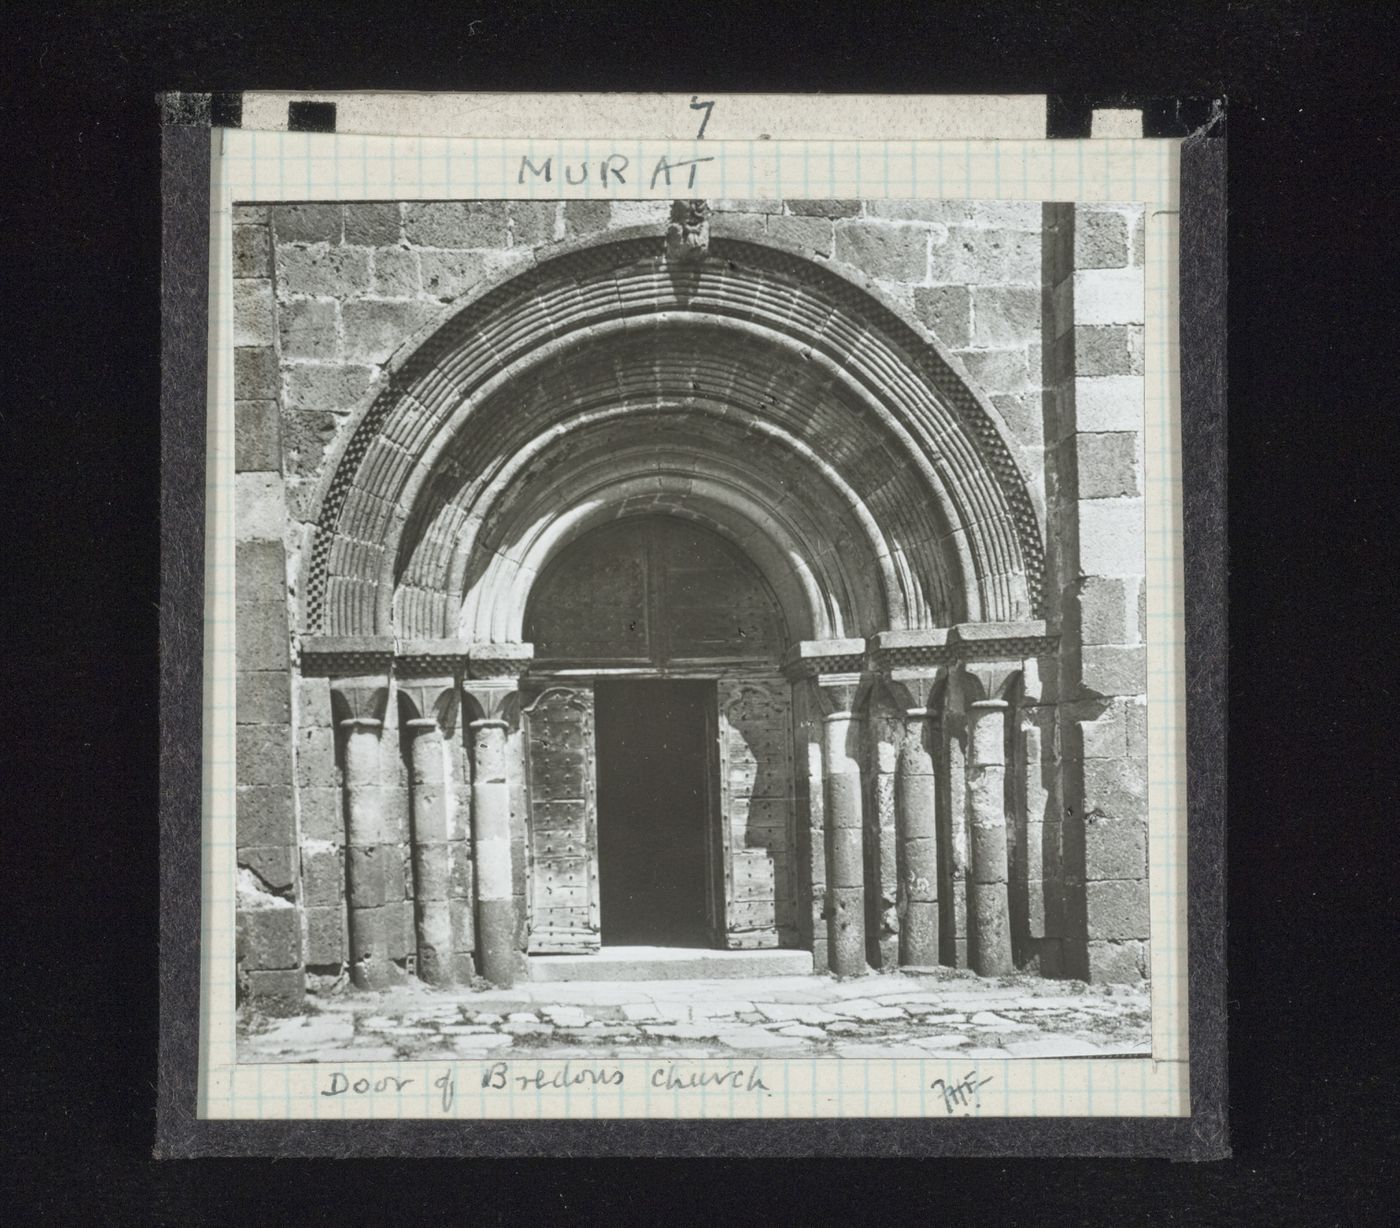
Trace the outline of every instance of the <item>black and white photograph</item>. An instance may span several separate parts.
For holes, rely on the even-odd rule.
[[[808,1060],[1150,1057],[1152,1052],[1144,434],[1144,204],[964,199],[725,199],[438,199],[233,203],[231,222],[236,580],[236,1045],[239,1064],[626,1059]],[[521,178],[562,178],[542,159],[521,166]]]

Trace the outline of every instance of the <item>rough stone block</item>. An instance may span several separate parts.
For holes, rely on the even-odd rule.
[[[345,824],[342,791],[339,786],[301,786],[298,790],[300,805],[300,825],[303,838],[340,844],[345,840]]]
[[[420,292],[420,272],[417,252],[407,248],[397,247],[381,247],[372,252],[372,288],[375,294],[386,297],[414,297]]]
[[[1080,575],[1120,576],[1145,574],[1145,533],[1143,500],[1137,498],[1083,500],[1078,503],[1079,571]]]
[[[298,710],[298,725],[303,728],[317,727],[332,728],[333,722],[328,679],[320,677],[299,678],[296,683]]]
[[[269,893],[280,895],[290,895],[296,876],[296,849],[293,845],[281,844],[268,846],[239,847],[237,854],[238,865],[251,871]]]
[[[236,682],[236,720],[238,724],[290,724],[290,700],[288,679],[284,672],[257,672],[239,671]]]
[[[1023,349],[1000,349],[996,350],[964,350],[956,352],[972,381],[985,393],[1018,393],[1026,390],[1030,383],[1029,371],[1026,353]]]
[[[289,660],[289,649],[286,608],[282,603],[264,601],[239,605],[236,617],[236,657],[239,668],[250,671],[267,671],[286,670]]]
[[[1090,269],[1076,272],[1073,279],[1074,293],[1074,320],[1077,325],[1143,324],[1145,320],[1145,290],[1141,268],[1119,269]]]
[[[236,791],[236,839],[240,846],[261,846],[288,845],[294,838],[295,827],[292,790],[289,786],[239,786]]]
[[[1122,759],[1127,753],[1127,740],[1126,721],[1121,707],[1109,706],[1094,720],[1071,720],[1067,722],[1066,757],[1075,760],[1099,758]],[[1066,705],[1066,713],[1082,705]]]
[[[579,237],[597,233],[607,228],[612,213],[608,201],[594,200],[573,200],[564,202],[563,215],[566,237]]]
[[[305,993],[305,980],[300,967],[283,970],[251,970],[246,975],[247,993],[263,1012],[271,1014],[294,1014],[301,1011]]]
[[[340,241],[342,230],[342,206],[336,203],[279,204],[269,208],[277,243],[336,243]]]
[[[1074,227],[1074,264],[1077,269],[1102,268],[1121,268],[1128,264],[1128,232],[1126,218],[1122,212],[1097,210],[1087,206],[1077,206]]]
[[[298,785],[302,787],[330,787],[340,784],[340,771],[336,761],[334,729],[320,727],[303,727],[298,732],[298,743],[296,773]]]
[[[1133,984],[1145,979],[1147,972],[1147,949],[1144,943],[1131,941],[1123,942],[1094,941],[1088,944],[1088,980],[1098,984]]]
[[[1073,597],[1078,639],[1084,645],[1124,644],[1131,645],[1139,642],[1136,611],[1138,592],[1142,582],[1135,577],[1114,578],[1088,577],[1079,582]]]
[[[285,392],[284,405],[289,409],[334,410],[349,411],[368,395],[373,386],[374,373],[371,367],[355,365],[338,366],[311,364],[290,364],[284,372]]]
[[[1141,378],[1132,376],[1100,376],[1074,379],[1074,409],[1073,422],[1067,424],[1069,429],[1084,432],[1119,431],[1142,431],[1144,423],[1144,404],[1145,384]]]
[[[945,347],[956,349],[968,345],[971,340],[972,319],[971,312],[972,293],[967,286],[916,287],[913,293],[914,312],[919,319]]]
[[[343,912],[340,907],[306,907],[306,941],[305,962],[308,966],[319,967],[333,966],[343,962],[345,949]]]
[[[1085,826],[1085,879],[1092,881],[1145,879],[1147,871],[1146,825],[1136,818],[1121,819],[1105,817],[1089,819]]]
[[[1138,436],[1136,432],[1111,432],[1107,433],[1080,433],[1070,438],[1075,451],[1075,469],[1078,497],[1082,499],[1112,498],[1142,494],[1138,470]]]
[[[1042,296],[1039,288],[1013,286],[976,287],[973,294],[974,344],[980,347],[1023,347],[1038,337],[1041,324]]]
[[[457,297],[476,287],[487,275],[487,264],[483,253],[446,250],[424,250],[419,253],[422,290],[424,294],[446,301]]]
[[[1120,941],[1130,939],[1147,939],[1149,927],[1149,908],[1148,885],[1145,879],[1086,882],[1085,889],[1087,912],[1087,933],[1090,940]]]
[[[285,554],[282,542],[278,541],[239,541],[235,548],[235,597],[237,605],[284,600],[286,584]],[[240,668],[278,668],[250,666],[240,660]]]
[[[277,249],[278,273],[277,290],[279,298],[299,295],[341,297],[345,295],[366,293],[370,285],[370,259],[368,251],[361,248],[316,246],[307,248],[290,247]]]
[[[1146,821],[1146,794],[1145,765],[1140,761],[1124,758],[1084,760],[1082,767],[1083,789],[1083,806],[1087,823],[1097,818]]]
[[[235,401],[235,472],[281,471],[280,421],[276,402],[271,400]]]
[[[304,851],[301,858],[303,899],[308,908],[324,906],[338,906],[342,900],[345,874],[341,850],[337,848],[315,848]]]
[[[301,946],[297,910],[291,906],[262,908],[240,909],[237,915],[237,943],[239,964],[246,969],[285,969],[299,967]]]
[[[1075,359],[1075,374],[1082,376],[1142,375],[1144,370],[1143,339],[1143,327],[1135,325],[1077,325],[1074,331]]]
[[[1146,762],[1148,753],[1148,712],[1145,700],[1135,699],[1124,705],[1127,725],[1127,756],[1140,762]]]
[[[311,478],[319,474],[326,452],[331,446],[340,427],[340,421],[333,413],[326,411],[291,409],[285,415],[284,462],[287,473]]]
[[[236,728],[237,780],[240,785],[290,785],[292,781],[290,727],[286,725],[241,725]]]
[[[838,260],[851,265],[872,277],[907,282],[923,282],[927,280],[930,230],[924,225],[867,221],[843,221],[835,227],[834,257]]]
[[[711,237],[717,239],[732,239],[760,243],[766,241],[768,219],[765,215],[740,213],[724,213],[711,215],[709,225]]]
[[[504,201],[410,203],[404,207],[404,234],[410,243],[425,247],[448,248],[485,248],[506,246],[508,229],[508,204]]]
[[[271,262],[269,232],[264,224],[234,225],[232,237],[232,265],[234,278],[265,278],[271,275]]]
[[[1038,288],[1041,280],[1041,240],[1039,234],[1021,231],[988,229],[966,226],[956,226],[949,229],[946,242],[934,245],[931,253],[929,281],[936,283],[975,284],[1016,284]]]
[[[1145,239],[1146,217],[1145,211],[1139,210],[1132,219],[1131,224],[1132,236],[1132,260],[1136,266],[1141,267],[1145,265]]]
[[[234,529],[237,540],[280,540],[285,530],[286,520],[285,493],[280,474],[275,472],[252,471],[234,473]]]
[[[233,322],[233,344],[237,347],[271,346],[275,339],[272,287],[268,279],[234,279],[232,294]]]
[[[782,200],[754,198],[750,199],[738,198],[722,198],[711,202],[714,212],[745,212],[749,213],[782,214],[784,206]]]
[[[1146,676],[1145,647],[1086,645],[1080,649],[1080,685],[1084,692],[1104,696],[1133,696],[1145,694]]]
[[[236,400],[258,400],[275,399],[278,393],[278,369],[275,351],[269,347],[240,347],[234,349],[234,395]]]
[[[339,306],[335,301],[308,299],[295,299],[284,303],[278,314],[282,359],[336,359],[339,355]]]
[[[768,218],[768,235],[771,240],[796,246],[824,257],[829,257],[833,250],[833,226],[826,218],[796,216],[772,215]]]
[[[671,204],[667,200],[613,200],[611,204],[609,226],[613,229],[644,225],[666,224],[669,220]]]
[[[508,222],[512,247],[533,246],[553,240],[558,212],[558,201],[520,201],[509,202]]]
[[[398,244],[401,238],[401,222],[399,205],[394,202],[359,202],[344,204],[344,221],[343,242],[348,245],[378,247]]]
[[[1041,396],[1031,389],[1021,394],[997,394],[991,398],[994,406],[1001,415],[1014,436],[1025,448],[1035,450],[1042,445],[1044,413]],[[1031,483],[1033,487],[1036,483],[1039,454],[1032,450],[1027,456],[1027,471],[1032,474]],[[1028,372],[1028,379],[1032,386],[1035,382],[1035,372],[1032,367]]]
[[[850,218],[859,216],[861,212],[861,204],[859,200],[850,199],[842,200],[819,199],[791,200],[786,203],[787,212],[794,216],[805,217],[840,218]]]

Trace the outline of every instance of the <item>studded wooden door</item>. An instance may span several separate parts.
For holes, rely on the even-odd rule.
[[[526,769],[529,815],[529,950],[533,953],[585,953],[600,947],[593,698],[591,684],[548,687],[526,708]]]

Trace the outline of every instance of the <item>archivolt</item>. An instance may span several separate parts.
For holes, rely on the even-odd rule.
[[[934,347],[883,305],[850,282],[795,254],[747,243],[715,240],[703,265],[677,270],[663,260],[659,236],[589,246],[552,259],[477,296],[396,360],[385,388],[363,412],[324,492],[307,579],[304,629],[328,633],[511,638],[523,609],[523,585],[563,541],[604,514],[627,514],[649,465],[676,513],[708,517],[768,561],[775,590],[805,593],[802,625],[836,634],[979,619],[1009,620],[1040,612],[1042,541],[1029,496],[994,412],[964,385]],[[591,445],[601,459],[590,480],[566,478],[561,459]],[[571,500],[588,504],[552,528]]]

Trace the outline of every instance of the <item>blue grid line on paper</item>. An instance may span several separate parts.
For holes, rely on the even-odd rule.
[[[486,197],[519,193],[502,148],[474,140],[465,158],[462,143],[444,139],[439,157],[426,158],[423,142],[251,131],[237,133],[232,149],[218,161],[221,194],[210,221],[223,243],[230,233],[228,206],[233,199],[287,199],[291,196],[426,197],[459,192]],[[785,143],[747,143],[742,163],[749,195],[889,197],[897,192],[967,198],[1002,197],[1009,187],[1028,199],[1035,184],[1063,185],[1062,141],[992,145],[990,161],[967,141],[932,146],[824,142],[802,147],[800,159]],[[229,943],[236,886],[231,798],[216,781],[232,778],[233,742],[217,734],[233,717],[231,698],[218,698],[205,708],[209,726],[205,793],[211,819],[223,824],[221,836],[205,832],[206,864],[230,867],[222,883],[206,876],[206,914],[200,923],[208,958],[200,1016],[205,1035],[222,1032],[225,1049],[232,1047],[232,1027],[214,1028],[212,997],[232,998],[231,964],[211,956]],[[1162,574],[1149,585],[1149,622],[1166,632],[1180,625],[1178,455],[1167,429],[1149,455],[1145,502],[1149,558]],[[1124,162],[1116,143],[1069,142],[1075,147],[1070,179],[1079,198],[1115,200],[1117,184],[1126,184],[1128,201],[1139,200],[1139,191],[1171,199],[1175,172],[1167,142],[1142,142]],[[270,1066],[253,1079],[225,1079],[227,1111],[322,1116],[328,1109],[302,1090],[291,1067]],[[1178,1061],[1162,1063],[1165,1085],[1150,1085],[1152,1064],[1138,1062],[1134,1084],[1125,1082],[1122,1066],[1088,1063],[1082,1071],[1084,1103],[1123,1111],[1128,1100],[1172,1099],[1179,1084]],[[835,1067],[835,1116],[875,1112],[882,1094],[895,1102],[917,1090],[895,1078],[896,1063],[843,1060]],[[1147,310],[1148,333],[1155,338],[1154,384],[1145,400],[1149,419],[1169,428],[1176,378],[1169,304],[1160,294]],[[1154,808],[1153,901],[1166,910],[1183,902],[1184,840]],[[224,548],[227,560],[213,550],[207,585],[216,604],[232,590],[232,503],[223,468],[210,460],[211,513],[222,508],[224,526],[211,526],[211,541]],[[1148,695],[1154,734],[1149,795],[1180,788],[1171,742],[1182,735],[1178,706]],[[1184,929],[1168,924],[1159,935],[1154,916],[1154,992],[1184,978]],[[1012,1112],[1023,1089],[1014,1085],[1017,1069],[1029,1072],[1030,1113],[1048,1113],[1039,1064],[1002,1061],[998,1088],[1002,1112]],[[802,1059],[802,1079],[786,1078],[781,1097],[783,1114],[810,1112],[824,1078],[820,1059]],[[1164,285],[1174,256],[1175,217],[1149,229],[1149,254]],[[232,671],[232,652],[218,647],[233,631],[230,618],[212,611],[205,622],[211,644],[210,671]],[[211,278],[211,339],[231,337],[231,305],[222,277]],[[433,1092],[424,1085],[421,1097],[400,1092],[374,1112],[399,1117],[431,1111]],[[735,1117],[740,1108],[733,1088],[691,1100],[700,1116]],[[1179,645],[1173,640],[1149,674],[1153,682],[1180,690]],[[649,1085],[639,1091],[619,1089],[612,1111],[632,1116],[653,1108]],[[210,367],[214,403],[230,393],[231,355],[220,352]],[[233,423],[211,409],[211,439],[220,455],[231,447]],[[929,1113],[928,1084],[939,1063],[918,1059],[917,1112]],[[1067,1111],[1069,1065],[1058,1062],[1059,1108]],[[731,156],[719,157],[721,196],[729,190]],[[474,1105],[479,1116],[500,1111],[478,1089]],[[605,1107],[595,1085],[589,1097],[588,1114],[598,1118]],[[545,1095],[537,1088],[531,1107],[536,1117],[544,1113]],[[761,157],[769,158],[777,173],[760,182]],[[644,165],[648,143],[638,141],[633,166]],[[892,156],[908,167],[908,183],[894,173]],[[824,162],[827,183],[820,186],[812,171]],[[1090,151],[1101,154],[1096,171],[1085,162]],[[789,190],[795,162],[801,190]],[[465,1111],[465,1087],[458,1085],[459,1111]],[[691,156],[713,147],[691,142]],[[670,1097],[673,1112],[684,1099],[677,1092]],[[949,154],[958,168],[950,182]],[[344,1099],[335,1115],[348,1116]],[[848,1098],[858,1090],[860,1109]],[[570,146],[558,143],[560,160]]]

